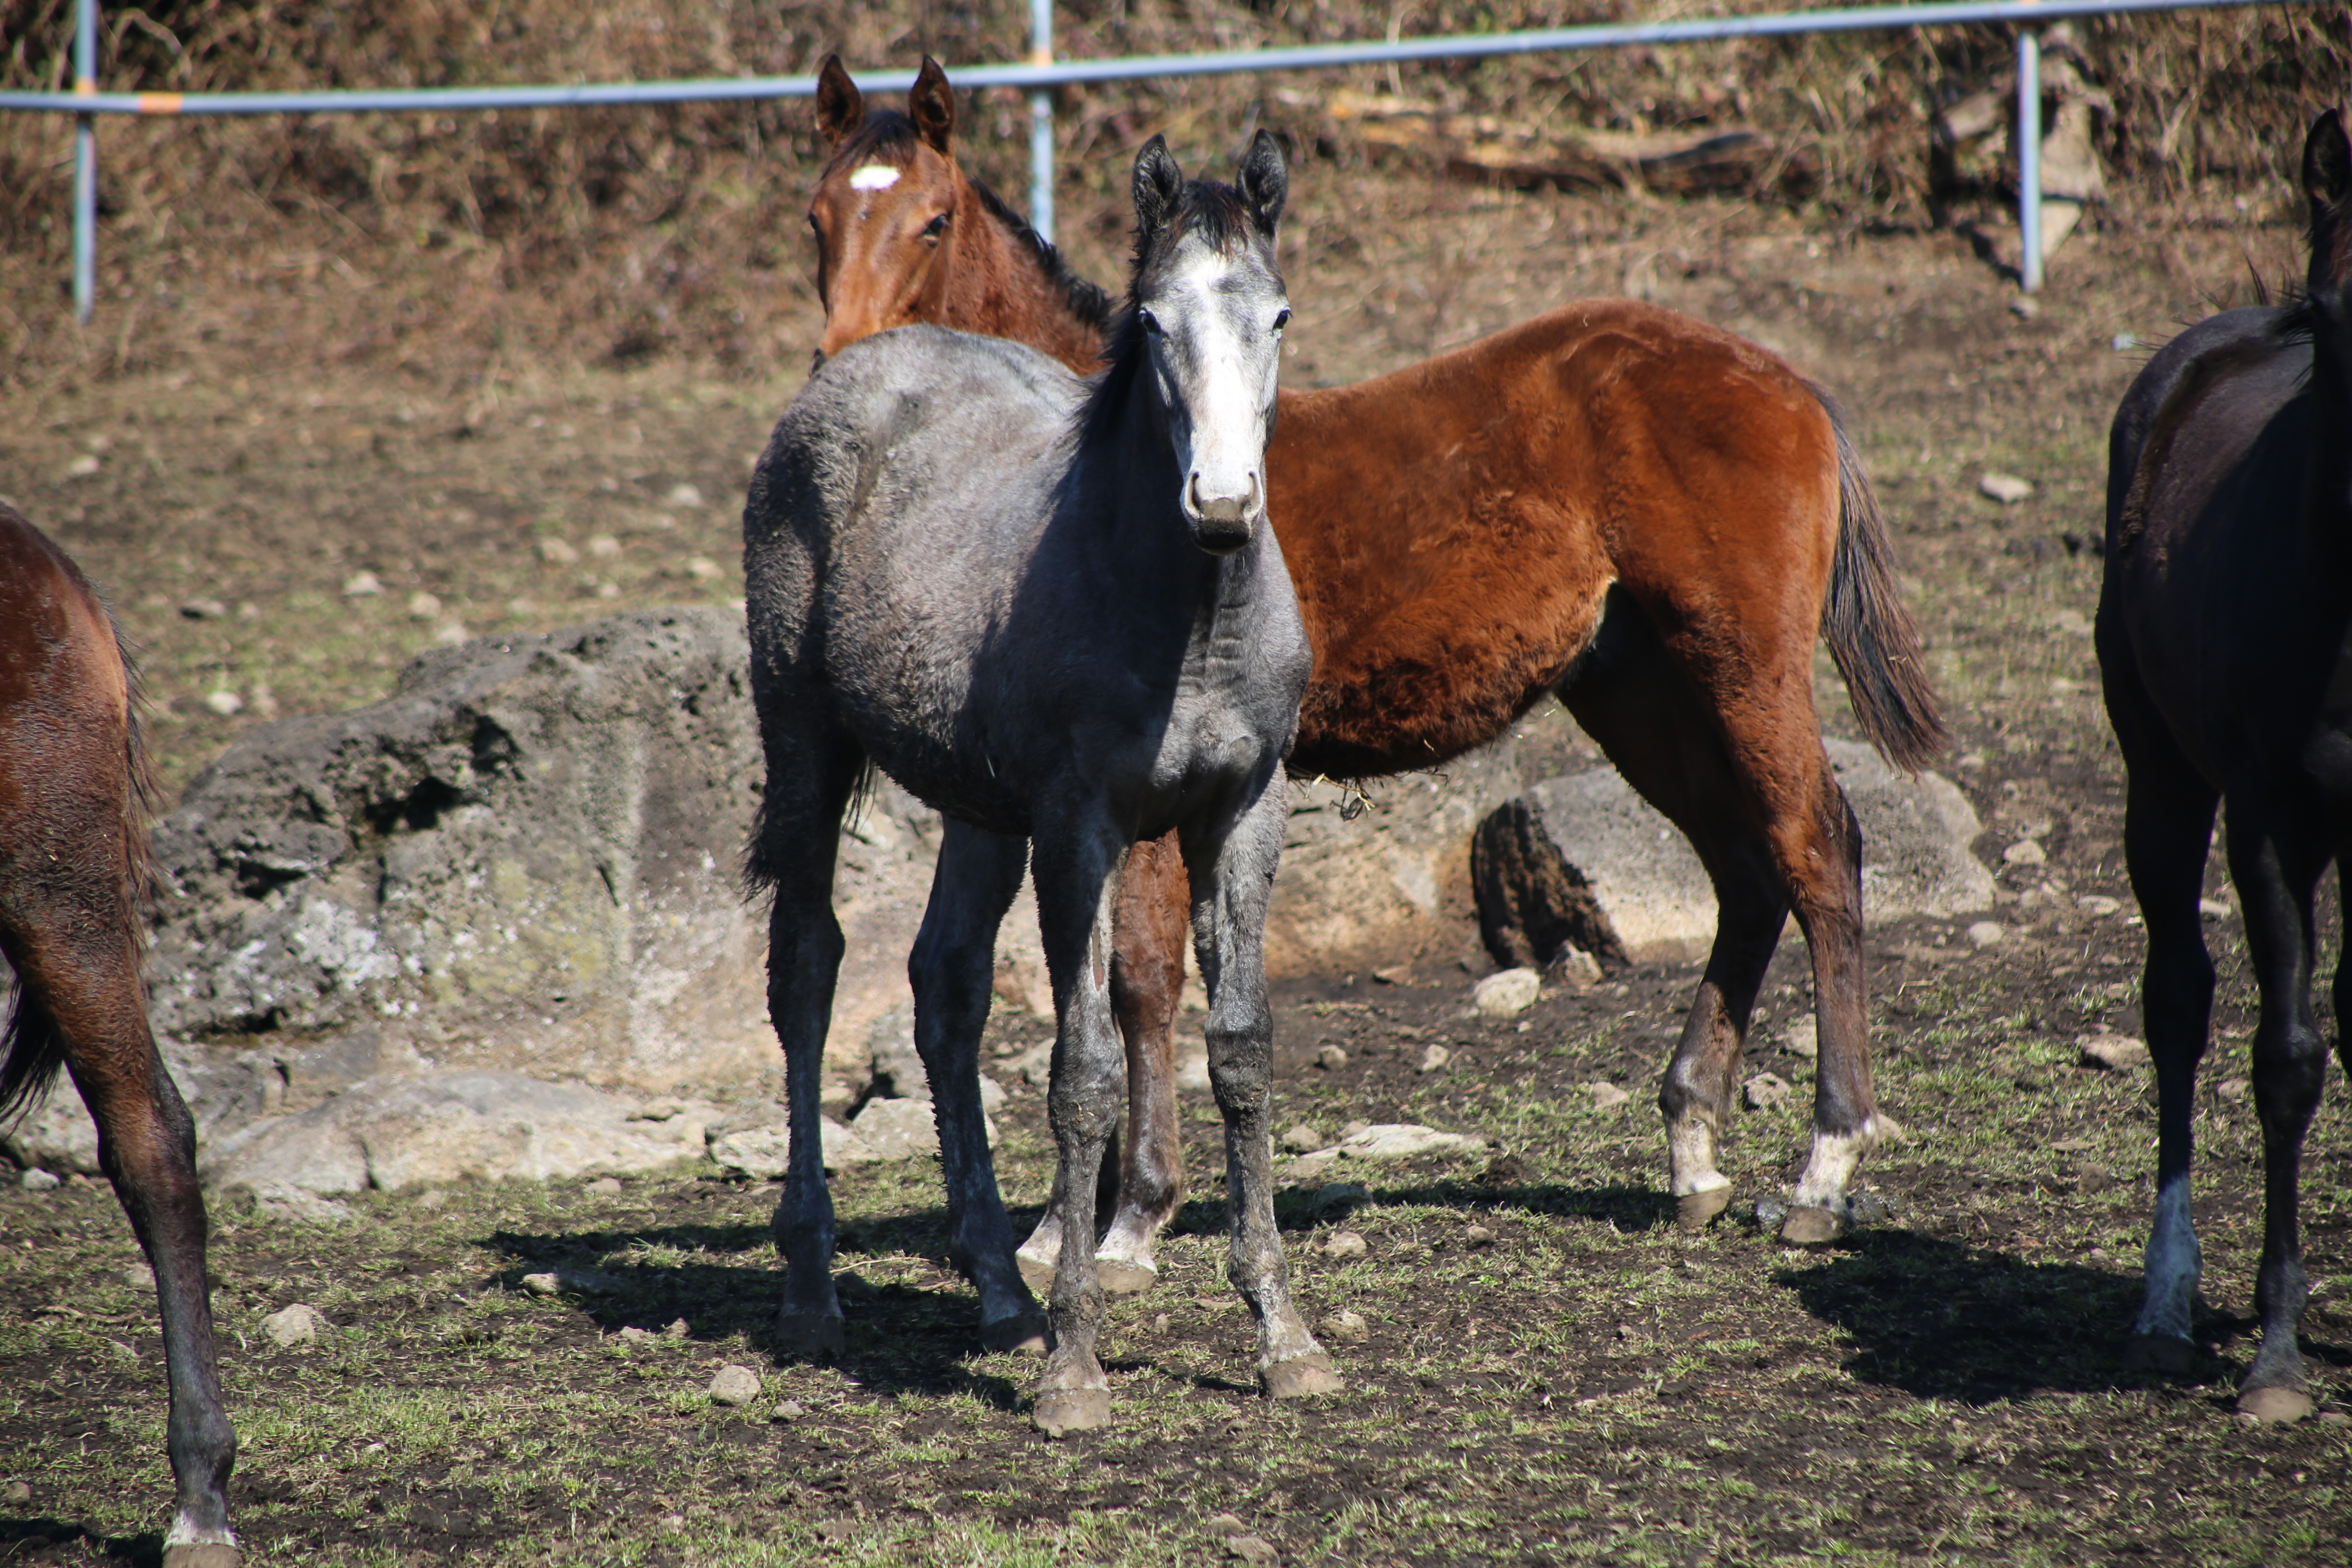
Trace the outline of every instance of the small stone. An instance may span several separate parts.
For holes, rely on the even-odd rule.
[[[100,471],[101,459],[96,454],[85,454],[73,458],[67,467],[66,475],[69,479],[92,477]]]
[[[2005,505],[2016,505],[2033,494],[2034,488],[2030,482],[2017,477],[1994,471],[1986,471],[1979,476],[1979,488],[1982,494]]]
[[[2095,1247],[2085,1255],[2086,1260],[2094,1264],[2102,1265],[2111,1264],[2115,1261],[2114,1257],[2103,1248]]]
[[[1474,1224],[1465,1228],[1464,1238],[1465,1245],[1474,1247],[1483,1247],[1492,1245],[1496,1238],[1496,1233],[1486,1226]]]
[[[1987,921],[1970,923],[1964,931],[1965,939],[1972,948],[1981,951],[2000,942],[2005,935],[2004,928],[1998,922]]]
[[[1325,1146],[1321,1135],[1311,1126],[1301,1122],[1290,1128],[1281,1136],[1280,1144],[1285,1150],[1300,1153],[1311,1152]]]
[[[418,621],[434,621],[441,616],[443,609],[442,601],[436,595],[428,592],[420,591],[411,595],[407,605],[407,612],[411,619]]]
[[[1791,1020],[1784,1028],[1782,1036],[1782,1048],[1790,1054],[1808,1060],[1818,1059],[1818,1020],[1810,1015]]]
[[[698,581],[714,581],[721,575],[721,570],[715,562],[706,556],[694,556],[686,563],[686,569],[689,575]]]
[[[2080,1051],[2079,1065],[2106,1070],[2121,1070],[2149,1065],[2150,1054],[2144,1041],[2113,1033],[2080,1037],[2076,1043]]]
[[[2090,916],[2102,918],[2117,913],[2121,908],[2121,902],[2114,898],[2102,895],[2084,895],[2076,900],[2077,908]]]
[[[0,1487],[0,1502],[15,1505],[29,1503],[34,1494],[28,1482],[20,1479],[11,1480]]]
[[[156,1277],[151,1265],[144,1261],[138,1261],[128,1266],[121,1272],[121,1278],[125,1285],[136,1290],[152,1291],[156,1289]]]
[[[1775,1228],[1786,1218],[1790,1207],[1786,1201],[1776,1196],[1768,1195],[1758,1199],[1754,1207],[1755,1216],[1759,1226],[1768,1230]]]
[[[2105,1191],[2116,1184],[2114,1177],[2104,1166],[2086,1161],[2078,1167],[2077,1190],[2085,1194],[2095,1194]]]
[[[2046,863],[2046,854],[2040,843],[2029,838],[2012,843],[2002,850],[2002,859],[2009,864],[2018,866],[2040,866]]]
[[[708,1391],[713,1401],[723,1405],[739,1406],[747,1404],[757,1398],[761,1391],[761,1378],[756,1371],[747,1366],[730,1363],[720,1367],[711,1379]]]
[[[1247,1525],[1236,1516],[1229,1512],[1217,1515],[1207,1521],[1205,1528],[1212,1536],[1221,1540],[1227,1539],[1247,1532]]]
[[[203,705],[211,712],[222,717],[232,716],[242,710],[245,705],[242,697],[235,690],[218,689],[205,695]]]
[[[796,1400],[786,1399],[779,1403],[772,1412],[770,1419],[775,1423],[785,1424],[803,1419],[806,1414],[805,1408]]]
[[[1336,1209],[1348,1209],[1370,1199],[1369,1189],[1361,1184],[1344,1182],[1327,1184],[1318,1189],[1313,1201],[1313,1207],[1318,1214]]]
[[[264,1318],[261,1325],[266,1334],[280,1347],[289,1349],[315,1342],[322,1331],[331,1326],[317,1310],[307,1304],[297,1302]]]
[[[2041,310],[2039,302],[2032,297],[2021,295],[2009,302],[2008,310],[2021,320],[2030,321],[2037,318]]]
[[[1596,1110],[1608,1110],[1629,1102],[1632,1098],[1630,1092],[1604,1080],[1594,1080],[1587,1086]]]
[[[1371,978],[1378,984],[1391,985],[1409,985],[1412,983],[1410,966],[1400,964],[1372,971]]]
[[[33,1192],[44,1192],[56,1189],[62,1184],[60,1178],[49,1172],[37,1168],[27,1168],[19,1174],[18,1184],[22,1189]]]
[[[1259,1536],[1245,1533],[1227,1537],[1224,1543],[1227,1556],[1252,1564],[1274,1563],[1279,1560],[1279,1554],[1273,1545]]]
[[[520,1282],[526,1290],[535,1295],[552,1296],[562,1294],[614,1294],[624,1289],[624,1281],[614,1277],[593,1270],[567,1268],[525,1275]]]
[[[1368,1251],[1368,1244],[1360,1234],[1346,1229],[1331,1232],[1322,1244],[1321,1250],[1327,1258],[1336,1260],[1345,1260],[1364,1257]]]
[[[1369,1338],[1369,1322],[1362,1315],[1351,1310],[1343,1309],[1326,1317],[1320,1326],[1321,1337],[1333,1342],[1351,1344],[1363,1342]]]
[[[184,601],[179,606],[179,613],[184,619],[202,620],[225,617],[228,613],[226,605],[221,600],[206,598],[194,598]]]
[[[2227,917],[2231,911],[2230,907],[2225,901],[2212,899],[2200,899],[2199,904],[2200,914],[2205,919],[2219,919]]]
[[[2352,1415],[2340,1411],[2325,1411],[2318,1415],[2317,1419],[2321,1424],[2332,1426],[2342,1426],[2352,1424]]]
[[[1767,1072],[1757,1075],[1743,1082],[1743,1100],[1749,1110],[1760,1110],[1776,1107],[1790,1100],[1793,1087],[1786,1080],[1774,1074]]]
[[[1334,1070],[1346,1065],[1349,1059],[1349,1053],[1342,1047],[1335,1044],[1325,1044],[1318,1052],[1316,1059],[1318,1067],[1326,1070]]]
[[[1416,1068],[1417,1072],[1423,1075],[1441,1070],[1448,1065],[1452,1058],[1452,1051],[1444,1045],[1432,1044],[1425,1048]]]
[[[607,559],[616,557],[622,552],[622,546],[616,536],[608,533],[593,535],[587,542],[587,553],[592,557]]]
[[[2086,1151],[2095,1146],[2092,1141],[2079,1138],[2057,1141],[2047,1145],[2053,1152],[2075,1152]]]
[[[625,1326],[620,1331],[620,1338],[625,1342],[632,1343],[640,1343],[652,1342],[658,1337],[653,1331],[641,1327],[632,1326]]]
[[[1352,1121],[1343,1125],[1339,1135],[1343,1142],[1359,1137],[1370,1130],[1371,1124],[1360,1121]]]
[[[619,1196],[625,1189],[617,1177],[604,1176],[588,1184],[586,1189],[590,1194],[607,1196]]]
[[[688,482],[682,482],[674,486],[667,495],[667,504],[684,508],[698,508],[705,504],[703,495],[695,484]]]
[[[570,565],[577,563],[581,557],[579,551],[567,541],[560,537],[551,536],[539,541],[537,548],[542,562],[553,565]]]
[[[1337,1145],[1339,1153],[1351,1158],[1371,1160],[1402,1159],[1428,1152],[1467,1153],[1484,1150],[1486,1140],[1475,1135],[1448,1132],[1418,1124],[1376,1124],[1366,1126],[1347,1136]]]
[[[2242,1078],[2233,1078],[2221,1080],[2216,1085],[2216,1093],[2222,1101],[2230,1103],[2242,1102],[2249,1094],[2251,1087],[2249,1079]]]
[[[1599,983],[1603,976],[1598,960],[1591,952],[1573,947],[1564,947],[1552,960],[1549,972],[1555,980],[1577,989],[1586,989]]]
[[[690,1330],[687,1320],[681,1317],[667,1324],[663,1331],[665,1337],[674,1339],[683,1339],[688,1336]]]
[[[1480,1015],[1494,1017],[1513,1016],[1534,1005],[1540,994],[1540,976],[1535,969],[1516,968],[1487,976],[1474,987],[1472,1004],[1474,1011]]]
[[[435,1188],[424,1192],[414,1200],[416,1205],[427,1210],[437,1210],[445,1206],[450,1201],[447,1189]]]
[[[352,574],[345,580],[341,591],[344,597],[351,598],[383,595],[384,590],[380,579],[372,572],[364,570]]]

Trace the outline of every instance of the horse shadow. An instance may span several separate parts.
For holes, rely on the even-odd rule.
[[[162,1532],[149,1531],[135,1535],[110,1537],[92,1532],[82,1524],[43,1516],[15,1517],[0,1513],[0,1563],[40,1565],[91,1557],[127,1568],[161,1568],[164,1540]]]

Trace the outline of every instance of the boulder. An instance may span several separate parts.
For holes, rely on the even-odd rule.
[[[1717,915],[1712,886],[1686,839],[1611,769],[1543,781],[1491,812],[1478,826],[1473,858],[1481,932],[1497,963],[1543,967],[1567,949],[1591,953],[1606,963],[1692,962],[1705,957],[1713,942]],[[1864,920],[1881,921],[1912,915],[1947,917],[1991,905],[1992,874],[1969,850],[1980,826],[1958,787],[1933,773],[1906,778],[1860,742],[1828,740],[1823,744],[1861,826]]]
[[[593,1173],[645,1173],[702,1157],[710,1109],[675,1110],[655,1121],[633,1102],[583,1086],[549,1083],[506,1073],[442,1071],[419,1078],[372,1079],[298,1115],[262,1117],[202,1151],[199,1172],[207,1188],[271,1198],[297,1192],[321,1194],[442,1185],[463,1181],[508,1178],[567,1179]]]

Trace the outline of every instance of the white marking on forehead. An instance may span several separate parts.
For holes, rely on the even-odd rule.
[[[870,164],[859,168],[853,173],[850,182],[853,190],[871,191],[889,188],[898,181],[902,172],[898,168],[887,165]]]

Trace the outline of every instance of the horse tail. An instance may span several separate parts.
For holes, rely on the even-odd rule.
[[[1840,507],[1838,539],[1821,628],[1864,736],[1887,761],[1909,773],[1917,773],[1946,749],[1949,739],[1927,676],[1919,633],[1897,590],[1885,523],[1837,404],[1823,388],[1808,384],[1832,424],[1837,454]]]

